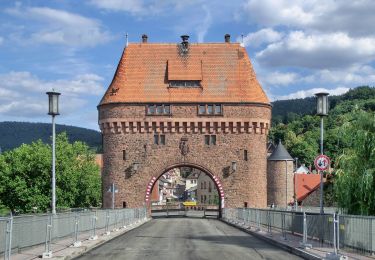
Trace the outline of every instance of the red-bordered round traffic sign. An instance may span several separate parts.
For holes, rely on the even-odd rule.
[[[320,171],[324,171],[327,170],[330,164],[330,158],[328,156],[324,155],[319,155],[315,158],[314,162],[315,168]]]

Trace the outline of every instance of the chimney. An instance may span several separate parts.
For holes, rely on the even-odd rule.
[[[186,50],[188,47],[188,43],[189,45],[188,41],[189,37],[188,35],[183,35],[181,36],[182,42],[183,43],[181,43]]]
[[[182,42],[183,43],[188,43],[189,36],[187,35],[183,35],[181,36]]]
[[[225,34],[224,39],[225,37],[225,42],[228,43],[230,43],[230,35],[229,34]]]
[[[147,43],[148,37],[146,34],[143,34],[142,37],[142,43]]]

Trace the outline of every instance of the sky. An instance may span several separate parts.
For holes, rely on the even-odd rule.
[[[181,42],[180,35],[190,34],[189,42],[223,42],[225,33],[231,34],[231,40],[242,43],[247,49],[259,81],[271,100],[303,98],[324,90],[333,95],[341,94],[352,88],[362,85],[374,86],[375,72],[375,0],[230,0],[190,0],[186,1],[168,0],[30,0],[21,1],[0,0],[0,121],[52,122],[48,113],[48,96],[44,93],[53,89],[62,93],[60,97],[60,115],[56,119],[57,123],[77,126],[98,130],[97,120],[97,105],[111,81],[126,42],[126,33],[130,42],[140,42],[142,34],[147,34],[149,42]]]

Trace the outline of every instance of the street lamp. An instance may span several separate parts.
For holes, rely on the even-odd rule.
[[[55,163],[55,121],[54,119],[56,115],[59,115],[58,102],[60,93],[56,92],[53,90],[50,92],[45,93],[48,95],[49,101],[49,110],[48,114],[52,116],[52,214],[56,214],[56,188]]]
[[[323,117],[328,115],[328,97],[329,93],[323,92],[315,94],[316,98],[317,96],[317,115],[319,115],[321,119],[320,126],[320,152],[322,156],[324,154],[323,149],[323,130],[324,132],[323,123]],[[324,214],[323,201],[323,171],[320,171],[320,214]]]

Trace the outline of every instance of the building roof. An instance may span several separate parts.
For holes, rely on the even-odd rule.
[[[258,81],[245,48],[238,43],[190,43],[187,54],[181,53],[181,44],[147,43],[131,43],[125,48],[112,81],[99,105],[114,103],[148,103],[152,102],[179,103],[204,102],[237,103],[244,102],[269,104],[269,100]],[[170,82],[175,80],[194,81],[200,81],[200,87],[170,87]]]
[[[288,161],[293,161],[293,159],[285,148],[282,144],[280,140],[279,143],[276,148],[275,148],[273,152],[268,158],[268,160],[273,161],[283,161],[287,160]]]
[[[305,165],[301,165],[295,172],[295,173],[300,174],[309,174],[310,172],[310,171]]]
[[[320,175],[318,174],[295,174],[294,176],[295,180],[294,181],[296,196],[298,201],[302,201],[310,194],[314,191],[319,188],[320,184]]]

